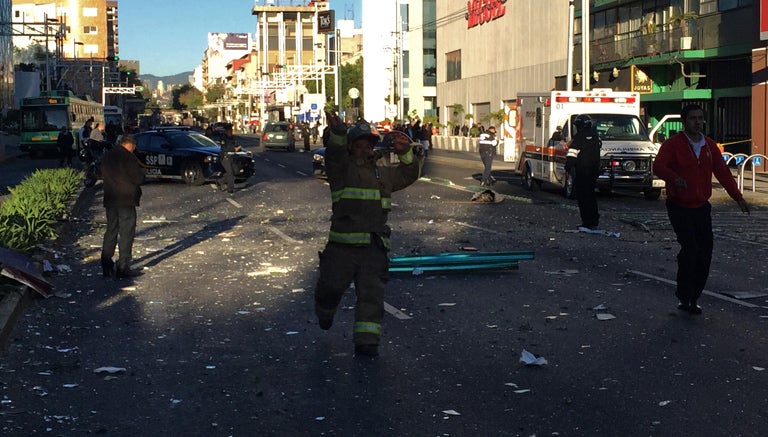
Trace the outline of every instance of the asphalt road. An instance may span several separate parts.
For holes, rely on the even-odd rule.
[[[470,246],[482,251],[534,250],[536,260],[520,262],[519,270],[445,274],[394,274],[389,285],[381,357],[372,360],[353,357],[351,339],[354,293],[348,292],[330,332],[317,328],[311,296],[317,276],[317,253],[324,245],[331,213],[327,183],[310,175],[311,154],[256,151],[257,172],[246,187],[231,198],[209,186],[189,187],[176,183],[152,183],[145,185],[134,256],[147,273],[133,282],[105,280],[99,276],[98,255],[105,222],[99,185],[83,194],[79,220],[68,224],[53,264],[68,264],[73,271],[53,277],[59,297],[37,302],[19,322],[14,340],[0,362],[0,432],[7,435],[109,435],[442,436],[763,435],[768,421],[767,297],[733,301],[709,295],[702,300],[703,316],[679,314],[669,280],[674,280],[677,245],[665,219],[663,201],[649,202],[632,193],[599,196],[603,227],[620,237],[570,232],[579,221],[575,205],[552,190],[526,192],[509,173],[498,171],[496,190],[506,197],[500,204],[478,204],[470,200],[481,163],[445,152],[432,153],[424,169],[425,179],[393,197],[393,254],[434,254]],[[766,290],[766,208],[759,205],[749,217],[718,193],[714,202],[715,256],[707,289],[715,294]],[[526,366],[519,361],[523,349],[548,360],[544,366]],[[104,365],[126,369],[112,375],[93,372]],[[616,316],[611,320],[598,320],[597,313]]]

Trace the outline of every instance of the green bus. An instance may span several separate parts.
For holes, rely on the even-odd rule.
[[[58,138],[58,133],[64,125],[68,126],[73,134],[77,148],[79,149],[79,130],[89,118],[93,118],[95,123],[104,124],[104,107],[99,103],[89,99],[81,99],[70,91],[56,90],[42,93],[39,97],[23,98],[21,108],[20,149],[28,153],[32,157],[51,152],[57,152],[56,142]]]

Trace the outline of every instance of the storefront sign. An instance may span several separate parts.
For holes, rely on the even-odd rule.
[[[631,86],[630,91],[633,91],[641,93],[653,93],[653,83],[651,78],[643,71],[638,68],[634,65],[632,65],[630,70],[631,72]]]
[[[468,24],[468,28],[472,28],[492,21],[505,15],[506,9],[506,0],[471,0],[467,2],[467,13],[465,14],[465,18]]]
[[[334,23],[334,10],[327,10],[318,12],[318,33],[333,33],[335,28]]]

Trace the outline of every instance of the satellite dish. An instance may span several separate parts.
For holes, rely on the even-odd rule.
[[[353,87],[348,90],[348,94],[351,99],[355,99],[359,98],[360,94],[360,91],[356,88]]]

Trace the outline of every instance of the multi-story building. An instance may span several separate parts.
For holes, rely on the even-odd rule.
[[[3,33],[0,37],[0,110],[3,110],[0,114],[4,119],[8,109],[14,107],[13,78],[13,45],[11,36]],[[0,22],[5,23],[11,22],[12,9],[11,6],[11,0],[0,0]],[[0,122],[4,122],[4,120],[0,120]]]
[[[437,103],[442,124],[480,123],[488,113],[499,111],[506,103],[513,102],[519,92],[553,90],[556,76],[563,75],[566,69],[568,17],[568,0],[543,0],[534,2],[474,1],[469,3],[461,0],[437,1]]]
[[[588,79],[591,87],[639,91],[645,117],[650,125],[667,113],[678,113],[683,104],[694,103],[701,105],[707,114],[707,134],[723,145],[728,152],[748,152],[751,147],[751,67],[752,49],[757,42],[756,19],[758,9],[752,0],[609,0],[592,3],[590,11],[589,42],[590,61]],[[581,4],[577,1],[575,36],[577,54],[584,39],[581,28]],[[577,73],[582,70],[580,55],[575,57]],[[564,87],[566,78],[561,74],[558,81],[558,88]]]
[[[362,6],[363,22],[363,41],[364,81],[363,100],[366,119],[378,121],[388,118],[401,120],[411,115],[421,117],[436,113],[437,95],[436,80],[437,76],[437,24],[436,13],[438,6],[436,0],[398,0],[393,2],[364,2]]]
[[[118,17],[117,0],[61,0],[54,2],[47,0],[13,0],[11,19],[14,30],[13,46],[24,47],[34,43],[43,44],[52,58],[46,61],[49,76],[52,88],[69,88],[78,93],[97,96],[101,93],[102,79],[109,77],[104,74],[107,69],[116,67],[114,59],[119,58]],[[42,28],[44,32],[37,30],[38,36],[34,37],[26,33],[30,26],[25,23],[34,23],[31,28]]]

